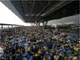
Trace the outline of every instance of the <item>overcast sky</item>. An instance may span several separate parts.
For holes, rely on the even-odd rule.
[[[10,10],[0,1],[0,23],[13,24],[22,25],[27,26],[31,26],[31,24],[30,23],[26,23],[24,22],[19,18]]]

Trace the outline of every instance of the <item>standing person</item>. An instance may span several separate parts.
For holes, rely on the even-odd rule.
[[[27,52],[28,51],[28,47],[29,45],[27,41],[24,45],[25,47],[25,51]]]
[[[4,53],[3,49],[0,47],[0,60],[1,60],[2,56]]]

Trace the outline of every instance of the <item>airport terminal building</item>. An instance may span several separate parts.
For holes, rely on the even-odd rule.
[[[79,8],[80,8],[79,0],[1,0],[0,3],[0,60],[80,60],[80,18],[80,12]]]

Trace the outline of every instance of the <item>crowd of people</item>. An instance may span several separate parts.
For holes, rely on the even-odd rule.
[[[79,50],[80,50],[79,45],[80,41],[79,40],[78,35],[70,30],[66,30],[54,29],[45,29],[41,28],[29,27],[31,28],[27,27],[29,28],[12,29],[12,30],[10,29],[3,31],[1,36],[0,37],[1,37],[0,44],[0,60],[79,60],[79,56],[80,58],[79,53],[80,55]]]

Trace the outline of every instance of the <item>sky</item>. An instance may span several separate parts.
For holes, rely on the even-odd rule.
[[[33,24],[29,23],[26,23],[23,21],[18,17],[10,10],[0,1],[0,23],[10,24],[14,24],[26,26],[31,26]]]

